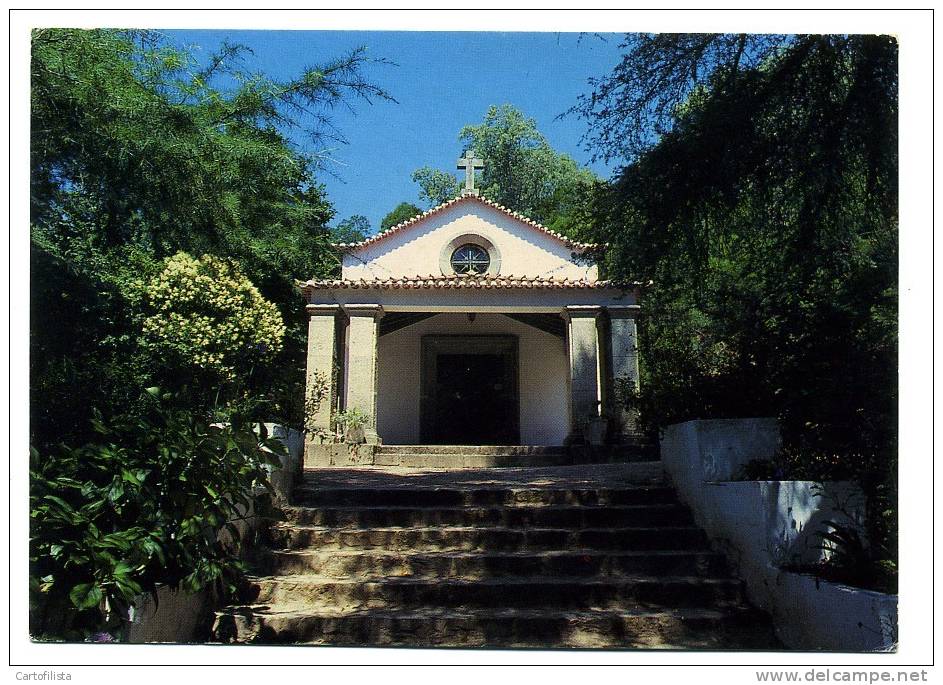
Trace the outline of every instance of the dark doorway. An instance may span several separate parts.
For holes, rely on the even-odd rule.
[[[459,336],[429,335],[422,338],[422,369],[421,437],[424,444],[511,445],[519,443],[519,423],[517,338],[513,336]]]

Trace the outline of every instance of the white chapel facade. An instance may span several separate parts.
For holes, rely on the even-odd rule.
[[[466,187],[462,195],[359,243],[337,245],[343,256],[340,279],[314,280],[302,284],[309,316],[306,392],[308,442],[333,441],[333,418],[338,411],[356,410],[366,416],[365,435],[370,444],[559,445],[586,440],[590,425],[607,425],[610,442],[630,434],[634,425],[622,397],[639,386],[635,319],[639,311],[638,285],[620,285],[601,279],[591,256],[598,252],[595,246],[575,242],[480,196],[473,186],[473,172],[482,165],[471,152],[458,162],[466,169]]]

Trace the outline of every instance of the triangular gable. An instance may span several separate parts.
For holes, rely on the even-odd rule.
[[[544,235],[557,239],[571,249],[578,252],[582,252],[596,248],[597,245],[575,241],[564,235],[550,229],[518,212],[476,195],[469,194],[460,196],[445,202],[412,218],[359,242],[349,243],[338,243],[334,245],[346,251],[350,251],[373,245],[393,235],[412,230],[421,230],[421,224],[430,218],[448,209],[455,207],[461,203],[476,203],[498,211],[527,227]]]

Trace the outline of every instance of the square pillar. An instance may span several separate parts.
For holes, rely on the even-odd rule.
[[[621,426],[623,436],[632,436],[637,433],[638,415],[637,407],[632,406],[631,399],[637,395],[640,388],[636,318],[640,310],[638,305],[608,307],[611,357],[610,365],[613,391],[612,409]]]
[[[346,305],[344,309],[349,318],[346,340],[345,373],[345,410],[357,409],[367,415],[364,432],[368,444],[379,444],[380,440],[376,431],[377,419],[377,350],[379,334],[379,320],[383,315],[382,305],[374,304],[359,304],[357,305]]]
[[[336,325],[336,317],[340,310],[339,305],[321,304],[310,304],[305,308],[309,316],[307,345],[305,397],[304,409],[306,438],[308,443],[318,444],[332,441],[333,432],[331,422],[335,396],[334,376],[336,341],[335,335]]]
[[[564,308],[563,316],[568,324],[567,329],[570,375],[570,399],[571,421],[569,443],[583,440],[583,426],[593,419],[601,416],[602,387],[600,369],[599,338],[597,321],[602,311],[600,306],[591,305],[585,306],[573,305]]]

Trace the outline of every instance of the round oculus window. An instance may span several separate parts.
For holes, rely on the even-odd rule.
[[[461,275],[482,274],[486,273],[490,265],[490,258],[487,250],[480,246],[469,243],[461,246],[456,249],[451,256],[451,265],[455,273]]]

